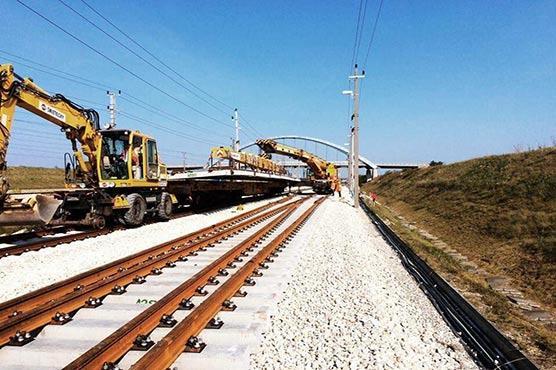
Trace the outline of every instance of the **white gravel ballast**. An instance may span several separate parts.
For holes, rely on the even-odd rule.
[[[235,216],[240,212],[245,212],[271,202],[275,201],[280,198],[269,199],[246,203],[243,207],[243,211],[238,211],[235,206],[216,211],[191,215],[162,222],[145,225],[137,228],[116,231],[109,234],[61,245],[51,248],[46,248],[36,251],[28,252],[18,256],[9,256],[0,259],[0,303],[94,268],[165,242]]]
[[[405,270],[393,250],[382,238],[363,212],[355,209],[336,197],[324,202],[306,226],[302,245],[294,246],[302,249],[297,265],[292,268],[292,276],[275,308],[273,317],[264,332],[260,347],[251,354],[251,368],[256,369],[472,369],[477,368],[459,341],[412,278]]]

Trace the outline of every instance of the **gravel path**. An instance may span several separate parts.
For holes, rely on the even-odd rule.
[[[132,229],[116,231],[106,235],[80,241],[59,245],[53,248],[45,248],[38,251],[25,253],[19,256],[11,256],[0,259],[0,303],[5,301],[83,272],[183,235],[237,215],[237,207],[230,207],[219,211],[193,215],[179,218],[165,222],[155,223]],[[243,212],[253,209],[278,199],[274,199],[245,203]]]
[[[477,368],[458,340],[400,263],[398,257],[379,235],[362,211],[357,211],[336,198],[326,201],[305,227],[310,227],[299,263],[293,270],[293,276],[277,307],[276,313],[264,335],[259,351],[251,356],[251,368],[256,369],[359,369],[363,368],[394,369],[473,369]]]

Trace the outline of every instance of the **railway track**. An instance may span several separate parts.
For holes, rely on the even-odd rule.
[[[70,369],[95,368],[116,368],[117,362],[133,348],[148,343],[147,335],[159,326],[176,327],[170,331],[171,338],[180,337],[177,341],[166,338],[153,347],[148,353],[164,352],[164,364],[171,364],[187,344],[194,350],[203,347],[195,336],[209,323],[217,324],[213,318],[221,310],[231,310],[235,306],[229,301],[244,284],[253,284],[252,277],[259,275],[258,268],[267,268],[266,262],[272,261],[272,256],[295,234],[324,198],[320,198],[310,206],[300,209],[307,197],[287,202],[283,199],[197,232],[158,246],[144,252],[102,267],[63,282],[0,305],[0,345],[19,345],[28,343],[44,325],[51,323],[63,324],[69,322],[76,310],[85,307],[96,307],[100,305],[102,298],[109,294],[115,300],[131,284],[141,284],[146,276],[158,275],[162,269],[169,272],[170,279],[179,272],[176,263],[190,256],[191,260],[197,260],[188,279],[178,279],[173,290],[159,295],[147,309],[138,311],[136,316],[126,322],[97,344],[83,349],[66,368]],[[179,323],[172,317],[180,308],[190,310],[186,318]],[[192,307],[192,296],[208,294],[200,305]],[[151,364],[152,358],[145,357],[146,364],[137,363],[137,368],[153,368]],[[251,252],[256,253],[247,261],[243,261]],[[301,215],[292,220],[292,215],[302,211]],[[224,246],[226,238],[231,241],[231,245]],[[217,279],[226,281],[219,287]],[[198,260],[204,256],[206,260],[203,264]],[[142,285],[133,285],[137,290]],[[218,256],[210,256],[211,251]],[[170,343],[167,347],[161,343]]]
[[[112,292],[117,293],[127,285],[133,282],[138,283],[142,282],[146,276],[157,273],[163,268],[179,260],[184,260],[188,256],[252,225],[259,220],[272,215],[284,209],[287,205],[282,205],[274,209],[269,209],[286,201],[289,198],[284,198],[240,215],[176,239],[155,246],[148,249],[35,291],[29,293],[22,296],[0,304],[0,346],[9,343],[16,344],[21,337],[52,321],[56,314],[65,315],[83,306],[90,306],[92,302]]]
[[[0,249],[0,258],[17,255],[32,251],[36,251],[45,248],[54,247],[58,245],[86,239],[107,234],[120,228],[110,228],[108,227],[100,230],[91,230],[67,234],[60,236],[49,238],[42,237],[38,240],[30,242],[4,247]]]
[[[87,239],[108,234],[115,231],[124,229],[124,226],[119,225],[109,226],[99,230],[90,230],[67,234],[74,230],[63,227],[56,227],[55,228],[0,237],[0,244],[7,243],[24,242],[19,244],[0,248],[0,258],[11,256],[20,255],[27,252],[40,250],[44,248],[54,247],[59,245]],[[173,214],[171,219],[185,217],[197,213],[217,210],[223,207],[233,206],[234,202],[230,204],[221,205],[190,211],[181,211]],[[66,233],[60,236],[46,237],[58,233]],[[24,240],[38,238],[39,240],[27,242]],[[156,220],[151,220],[146,223],[160,222]],[[257,197],[250,201],[261,200]]]
[[[68,228],[64,226],[57,226],[51,228],[39,230],[29,231],[0,236],[0,244],[10,244],[36,238],[68,232]]]

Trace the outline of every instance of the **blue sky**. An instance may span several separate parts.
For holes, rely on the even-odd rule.
[[[376,162],[427,162],[434,159],[450,162],[483,155],[510,152],[515,148],[551,144],[556,136],[556,1],[404,1],[384,0],[382,13],[362,84],[361,105],[361,153]],[[194,83],[229,105],[239,107],[241,113],[264,136],[294,134],[320,137],[341,144],[346,142],[348,130],[348,98],[340,94],[348,85],[359,1],[111,1],[87,0],[91,5],[132,36],[146,48]],[[229,144],[233,131],[229,109],[217,103],[218,110],[195,97],[153,69],[85,22],[56,0],[21,0],[129,69],[217,121],[205,117],[166,97],[86,48],[32,13],[14,0],[6,0],[3,7],[1,62],[13,61],[19,74],[32,77],[47,90],[98,103],[103,123],[108,119],[102,106],[108,102],[104,88],[96,89],[68,81],[28,67],[37,65],[3,54],[8,52],[123,91],[122,97],[130,94],[199,127],[194,129],[119,99],[119,107],[122,111],[183,133],[196,142],[119,115],[118,127],[138,128],[157,137],[166,162],[179,164],[182,151],[186,151],[190,162],[201,162],[208,154],[210,144]],[[8,164],[61,165],[62,152],[69,149],[68,142],[49,124],[16,122]],[[134,50],[142,52],[79,1],[64,0]],[[368,0],[366,20],[361,49],[366,48],[379,1]],[[20,109],[16,118],[33,122],[39,120]],[[38,158],[28,152],[34,148],[41,151]]]

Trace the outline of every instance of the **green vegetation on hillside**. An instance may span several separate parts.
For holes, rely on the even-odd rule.
[[[54,168],[32,167],[20,166],[22,167],[14,167],[8,168],[8,176],[10,184],[10,188],[15,191],[26,189],[37,189],[60,188],[64,187],[64,169]]]
[[[401,225],[399,216],[438,237],[489,274],[507,277],[527,297],[542,303],[553,313],[556,307],[556,147],[526,152],[480,158],[452,164],[388,173],[363,186],[364,191],[377,193],[379,203],[387,207],[377,206],[376,211],[391,222],[392,226],[409,245],[437,271],[466,294],[481,312],[524,348],[540,365],[554,364],[556,360],[556,338],[551,328],[526,318],[502,295],[489,288],[484,277],[469,272],[449,255],[437,248],[415,231]]]
[[[546,303],[556,306],[556,208],[556,148],[548,148],[529,152],[480,158],[453,164],[387,174],[364,186],[365,190],[376,192],[385,203],[392,206],[403,214],[409,214],[408,219],[419,224],[469,256],[489,264],[517,280],[522,288],[531,289],[535,295]]]

